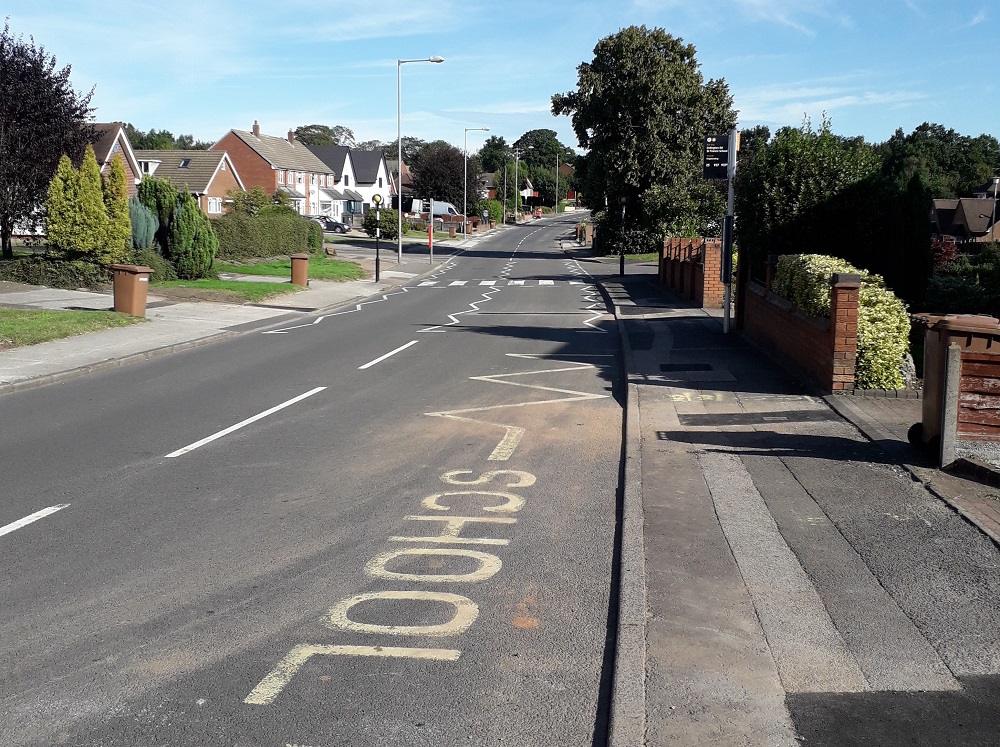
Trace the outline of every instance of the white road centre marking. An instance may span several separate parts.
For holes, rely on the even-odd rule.
[[[461,280],[457,280],[450,283],[448,284],[451,286],[464,286],[469,281]]]
[[[181,456],[191,451],[231,433],[243,427],[259,420],[326,389],[326,387],[317,387],[309,391],[245,420],[187,446],[166,455],[166,458],[173,458]]]
[[[70,504],[61,504],[45,508],[21,519],[6,525],[0,528],[0,536],[13,532],[38,520],[61,510],[71,505]]]
[[[402,351],[418,343],[417,339],[403,345],[396,349],[389,352],[370,362],[360,366],[358,370],[364,370],[373,366],[397,353]]]

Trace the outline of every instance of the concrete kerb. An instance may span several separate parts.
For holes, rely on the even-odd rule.
[[[624,475],[619,578],[618,617],[616,636],[608,747],[630,747],[645,744],[646,726],[646,634],[648,611],[646,596],[645,555],[643,535],[644,517],[642,500],[640,407],[638,386],[631,383],[629,374],[635,367],[624,323],[602,284],[598,285],[607,302],[614,310],[622,348],[622,355],[627,388],[626,406],[624,416]]]

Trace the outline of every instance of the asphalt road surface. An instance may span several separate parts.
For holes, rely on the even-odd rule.
[[[621,446],[621,386],[617,334],[591,275],[616,268],[574,259],[558,248],[571,223],[554,219],[509,230],[453,256],[439,271],[361,306],[280,328],[258,329],[229,341],[0,398],[1,527],[33,517],[0,537],[0,637],[0,745],[228,745],[254,747],[361,745],[588,745],[605,741],[613,628],[614,549]]]

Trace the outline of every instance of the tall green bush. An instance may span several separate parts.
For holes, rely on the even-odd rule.
[[[103,185],[103,197],[107,220],[107,237],[103,248],[96,252],[95,259],[104,264],[109,264],[126,262],[132,254],[131,228],[127,180],[124,162],[120,153],[116,153],[111,160],[107,178]]]
[[[218,255],[220,259],[239,261],[254,258],[269,258],[310,251],[309,242],[310,224],[318,225],[290,211],[284,212],[274,212],[267,210],[256,215],[251,215],[241,212],[231,212],[211,221],[219,242]]]
[[[476,215],[481,217],[484,210],[488,212],[490,220],[495,222],[499,226],[503,220],[503,206],[501,202],[494,199],[488,200],[481,200],[477,202],[475,207]]]
[[[386,240],[393,241],[397,239],[398,235],[398,214],[396,210],[390,209],[382,209],[378,220],[376,220],[376,212],[373,208],[365,213],[363,218],[362,227],[369,237],[375,237],[376,231],[376,226],[380,227],[380,237]],[[403,220],[403,229],[404,235],[409,229],[407,221]]]
[[[159,223],[154,213],[139,200],[138,196],[134,196],[129,201],[129,209],[133,249],[139,251],[151,249],[155,242],[156,233]]]
[[[179,194],[177,190],[168,180],[153,176],[146,176],[140,183],[138,190],[139,200],[155,214],[159,225],[156,234],[156,241],[159,245],[160,252],[165,256],[170,256],[170,249],[169,244],[171,232],[171,221],[178,202]]]
[[[50,183],[47,205],[47,230],[50,244],[66,256],[97,262],[105,262],[109,228],[108,216],[105,209],[102,179],[93,148],[88,144],[80,170],[74,169],[66,156],[61,160],[56,174]]]
[[[63,155],[59,161],[56,173],[49,185],[46,207],[46,230],[48,243],[60,253],[67,251],[70,246],[76,231],[77,212],[76,207],[79,188],[79,172],[74,168],[68,156]]]
[[[198,205],[197,200],[189,193],[185,192],[180,195],[173,214],[169,243],[170,249],[169,259],[176,269],[178,276],[183,279],[194,279],[206,277],[209,273],[213,264],[218,245],[218,241],[210,222]]]
[[[885,285],[882,277],[859,269],[838,258],[821,255],[784,255],[779,258],[772,290],[787,299],[804,313],[813,316],[829,316],[831,279],[834,273],[856,273],[862,278],[859,299],[858,339],[855,386],[862,389],[897,389],[904,386],[901,368],[904,358],[909,351],[910,322],[906,307]]]

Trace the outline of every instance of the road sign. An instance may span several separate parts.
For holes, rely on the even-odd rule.
[[[703,169],[703,178],[718,179],[724,179],[728,178],[729,160],[729,135],[710,135],[705,137],[705,153]]]

